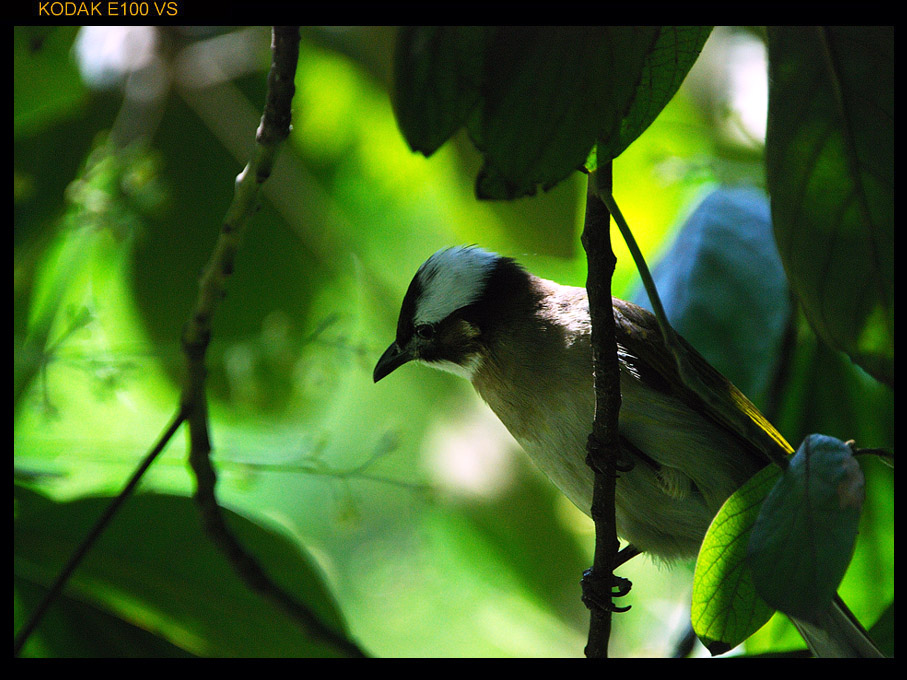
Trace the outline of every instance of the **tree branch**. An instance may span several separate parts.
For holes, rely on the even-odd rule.
[[[587,462],[595,473],[591,514],[595,524],[596,542],[592,569],[584,574],[584,601],[590,610],[590,629],[585,654],[591,658],[607,658],[612,611],[622,611],[612,604],[613,570],[617,564],[618,544],[615,517],[615,485],[619,459],[618,417],[620,404],[619,367],[617,358],[614,321],[611,297],[611,280],[616,262],[610,242],[610,212],[599,196],[611,192],[611,162],[590,173],[588,188],[584,230],[581,238],[588,260],[587,288],[592,329],[592,346],[595,400],[595,413],[587,448]],[[617,594],[626,594],[622,589]]]
[[[184,329],[182,341],[187,363],[187,368],[182,397],[182,407],[187,419],[190,435],[190,464],[196,476],[196,497],[206,533],[230,561],[237,573],[249,587],[267,597],[297,621],[311,636],[337,648],[342,653],[354,656],[364,656],[363,652],[340,632],[330,629],[305,604],[298,601],[272,580],[253,556],[245,550],[227,525],[216,497],[216,474],[210,460],[211,444],[209,435],[205,389],[205,356],[211,335],[211,322],[217,304],[225,295],[225,283],[233,271],[234,260],[246,222],[257,209],[257,201],[261,185],[270,175],[279,146],[289,134],[295,73],[297,67],[299,35],[298,27],[273,27],[272,63],[268,78],[268,88],[262,120],[256,135],[256,145],[249,162],[236,179],[234,196],[225,216],[218,241],[201,278],[196,306]]]

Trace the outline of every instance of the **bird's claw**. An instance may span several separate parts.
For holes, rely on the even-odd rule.
[[[594,608],[614,612],[624,612],[630,609],[630,606],[620,607],[613,603],[612,598],[625,596],[630,592],[632,585],[631,580],[611,574],[609,583],[604,583],[604,579],[598,576],[591,568],[584,572],[581,582],[582,592],[582,599],[589,610]],[[607,587],[607,593],[604,592]]]

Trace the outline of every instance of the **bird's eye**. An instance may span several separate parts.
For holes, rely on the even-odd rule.
[[[421,338],[425,340],[430,340],[434,335],[435,329],[432,324],[421,324],[415,327],[415,333]]]

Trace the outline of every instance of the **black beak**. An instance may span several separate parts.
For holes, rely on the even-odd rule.
[[[407,351],[400,349],[395,341],[387,349],[378,360],[373,373],[374,382],[377,382],[400,366],[413,359],[412,355]]]

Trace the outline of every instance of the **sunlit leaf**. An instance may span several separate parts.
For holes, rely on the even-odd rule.
[[[809,435],[790,460],[790,465],[765,500],[749,539],[747,557],[757,591],[770,605],[791,615],[806,619],[828,608],[853,554],[864,496],[864,477],[849,446],[837,439],[822,435]]]
[[[854,361],[878,379],[893,385],[894,321],[893,298],[893,173],[894,139],[893,27],[781,27],[768,30],[769,66],[769,112],[766,145],[767,180],[772,200],[773,221],[779,250],[792,287],[816,333],[836,349],[846,352]]]
[[[693,588],[691,618],[694,630],[705,646],[714,654],[723,653],[738,645],[767,622],[774,610],[757,595],[746,561],[746,548],[750,531],[766,495],[778,479],[781,470],[774,466],[769,466],[755,475],[725,502],[712,522],[707,533],[697,558]]]

